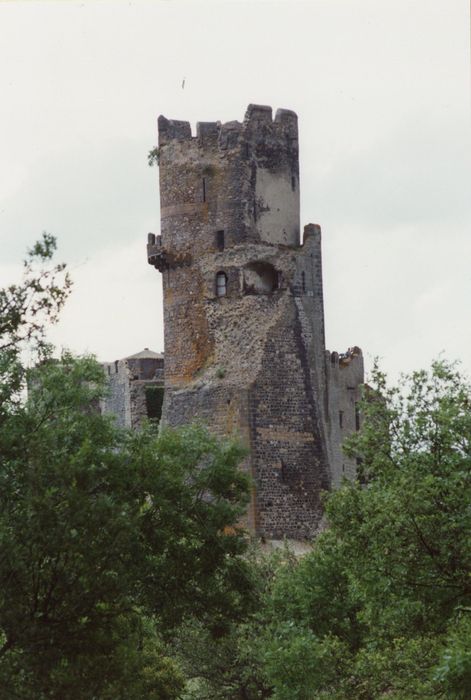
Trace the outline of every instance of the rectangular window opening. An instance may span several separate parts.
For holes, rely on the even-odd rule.
[[[206,202],[206,180],[204,177],[202,180],[202,201],[205,202]]]
[[[355,403],[355,425],[356,431],[359,431],[360,429],[360,411],[359,407],[357,403]]]
[[[150,386],[145,389],[146,408],[147,416],[150,420],[156,421],[160,421],[162,413],[162,407],[164,395],[164,387]]]
[[[222,271],[216,274],[216,297],[222,297],[226,296],[227,292],[227,275]]]
[[[224,230],[220,230],[216,232],[216,242],[217,248],[219,251],[223,251],[225,246],[225,237]]]

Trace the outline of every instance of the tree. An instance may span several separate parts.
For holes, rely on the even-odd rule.
[[[45,338],[47,325],[55,322],[70,292],[71,282],[64,263],[53,264],[52,260],[56,249],[56,240],[51,234],[43,233],[42,237],[28,252],[23,264],[23,278],[21,284],[13,284],[6,288],[0,289],[0,421],[2,416],[2,411],[11,406],[11,402],[17,397],[23,381],[25,369],[21,359],[21,353],[27,348],[35,350],[37,360],[49,351]]]
[[[0,348],[2,352],[9,349],[18,352],[23,342],[33,342],[37,345],[43,345],[47,323],[54,323],[70,292],[71,282],[64,263],[51,264],[56,248],[56,238],[44,231],[41,239],[29,250],[23,264],[23,279],[21,284],[13,284],[6,288],[0,290]]]
[[[313,551],[296,566],[279,573],[267,612],[267,647],[265,671],[274,686],[274,699],[293,698],[366,699],[410,700],[414,698],[464,698],[469,696],[471,645],[469,610],[471,594],[471,388],[455,366],[436,361],[430,372],[420,371],[403,380],[401,388],[388,389],[383,374],[374,370],[374,391],[363,400],[363,428],[349,443],[348,451],[361,460],[361,482],[347,483],[325,500],[329,527],[316,541]]]
[[[287,549],[268,554],[263,552],[254,543],[246,555],[253,582],[253,596],[250,605],[246,605],[242,619],[229,621],[222,629],[214,630],[196,620],[188,620],[174,634],[170,648],[172,653],[178,661],[187,679],[187,685],[182,696],[183,700],[261,700],[272,697],[273,687],[266,675],[264,666],[266,642],[264,630],[267,623],[267,606],[274,582],[280,569],[291,564],[293,556]]]
[[[53,322],[68,293],[69,281],[57,282],[64,266],[32,273],[27,263],[25,282],[1,292],[0,359],[3,393],[0,426],[0,680],[2,697],[26,700],[112,700],[145,698],[163,700],[178,697],[184,681],[175,663],[165,655],[163,638],[183,620],[191,617],[210,627],[240,618],[251,594],[251,576],[243,556],[247,538],[237,524],[247,500],[247,477],[236,468],[245,451],[233,442],[219,442],[200,426],[157,434],[151,425],[138,433],[118,429],[112,420],[95,410],[106,389],[104,372],[92,357],[76,358],[67,353],[54,361],[45,342],[44,319]],[[30,343],[42,361],[28,373],[28,399],[17,394],[26,371],[21,355],[23,343]],[[49,262],[56,243],[46,236],[31,255]]]

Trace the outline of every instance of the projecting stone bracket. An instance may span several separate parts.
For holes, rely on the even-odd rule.
[[[153,266],[161,272],[168,268],[168,257],[161,244],[161,236],[157,236],[153,233],[149,233],[148,236],[147,253],[148,263]]]
[[[170,253],[163,248],[161,244],[161,237],[154,234],[149,233],[148,236],[147,253],[148,263],[157,269],[161,272],[168,269],[172,269],[190,265],[192,261],[191,255],[183,253]]]

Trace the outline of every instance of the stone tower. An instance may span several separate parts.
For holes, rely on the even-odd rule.
[[[146,348],[142,351],[117,361],[102,363],[108,385],[108,391],[105,397],[101,400],[100,409],[102,413],[114,415],[118,426],[139,429],[145,419],[160,420],[164,390],[164,356]]]
[[[189,123],[158,117],[161,218],[161,235],[149,234],[148,261],[163,274],[165,345],[165,390],[163,421],[174,426],[200,419],[219,435],[238,434],[250,448],[250,455],[245,466],[252,475],[255,487],[247,521],[253,532],[270,539],[290,538],[298,540],[313,536],[322,516],[320,493],[339,480],[342,473],[353,473],[355,466],[341,455],[340,438],[355,428],[358,418],[355,406],[364,371],[358,347],[342,356],[325,352],[320,226],[307,224],[300,241],[298,142],[297,116],[290,110],[278,110],[273,121],[271,107],[249,105],[243,123],[198,123],[196,136],[192,136]]]

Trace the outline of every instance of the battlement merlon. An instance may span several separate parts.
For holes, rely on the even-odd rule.
[[[311,223],[305,225],[303,231],[303,244],[307,242],[309,238],[310,239],[317,239],[320,244],[321,237],[321,229],[320,225]]]
[[[238,141],[240,136],[246,141],[258,141],[270,133],[286,140],[289,147],[297,146],[298,134],[298,120],[295,112],[287,109],[277,109],[274,120],[272,116],[272,110],[270,106],[250,104],[247,108],[243,122],[233,121],[223,123],[219,121],[213,122],[198,122],[196,128],[196,137],[192,136],[190,121],[174,120],[169,120],[161,114],[158,119],[158,140],[159,148],[173,141],[197,141],[204,145],[208,142],[218,143],[224,147],[229,132],[233,136],[232,141]]]
[[[335,351],[331,352],[329,350],[325,350],[327,363],[334,369],[338,370],[351,366],[359,366],[363,373],[363,356],[362,351],[357,345],[349,348],[344,353],[339,353]]]
[[[162,247],[161,236],[150,233],[148,234],[147,253],[148,264],[153,266],[161,272],[168,267],[168,261],[166,251],[164,251]]]
[[[190,140],[192,137],[190,124],[188,121],[170,120],[166,119],[162,114],[158,118],[158,123],[159,147],[173,140]]]

